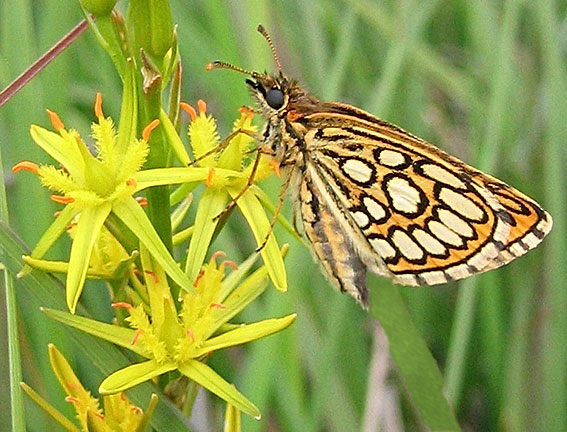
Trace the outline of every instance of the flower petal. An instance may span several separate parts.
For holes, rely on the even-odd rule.
[[[254,252],[243,262],[238,265],[238,269],[231,272],[223,279],[221,289],[218,296],[218,301],[223,302],[227,297],[236,287],[244,277],[245,277],[256,262],[258,260],[259,254],[258,252]]]
[[[206,340],[199,349],[195,351],[195,357],[199,357],[210,352],[229,347],[239,345],[266,337],[282,330],[290,326],[295,320],[297,314],[291,314],[285,317],[277,319],[268,319],[258,322],[250,324],[245,324],[233,330],[228,331],[218,336]]]
[[[189,360],[179,365],[179,371],[186,376],[229,403],[233,405],[242,411],[256,418],[260,418],[260,413],[257,407],[243,395],[232,385],[226,381],[211,368],[204,363],[194,360]]]
[[[45,232],[32,252],[31,257],[35,259],[41,259],[45,254],[62,234],[66,231],[69,224],[77,213],[79,211],[72,206],[65,206],[58,216]],[[18,275],[20,278],[31,271],[31,267],[25,265]]]
[[[143,356],[146,352],[136,344],[132,345],[134,339],[136,334],[135,330],[106,323],[75,315],[70,314],[66,312],[42,307],[42,311],[49,317],[69,326],[132,351]]]
[[[260,202],[252,191],[249,189],[237,200],[237,205],[250,226],[258,245],[262,245],[269,233],[268,239],[265,245],[260,252],[273,284],[278,290],[283,292],[287,290],[287,277],[282,257],[275,238],[272,231],[270,233],[270,222],[267,217]],[[240,189],[235,186],[227,188],[233,198],[240,193]]]
[[[80,150],[80,146],[85,144],[74,139],[72,134],[63,130],[62,131],[63,136],[33,124],[30,128],[30,132],[33,139],[40,147],[58,162],[67,169],[71,176],[77,181],[83,177],[84,162]]]
[[[41,408],[54,420],[62,426],[62,429],[71,432],[82,432],[75,425],[53,406],[43,398],[29,386],[23,382],[20,385],[23,391]]]
[[[147,248],[152,256],[163,268],[170,277],[184,289],[189,292],[193,293],[195,292],[191,282],[179,267],[166,248],[148,218],[146,214],[134,199],[130,197],[113,206],[113,212],[119,217]]]
[[[190,164],[191,162],[190,158],[186,150],[184,145],[179,136],[173,124],[163,109],[161,109],[159,117],[166,139],[174,153],[177,158],[181,164],[186,166]]]
[[[200,198],[195,219],[194,229],[189,246],[185,270],[190,280],[195,280],[201,268],[219,221],[216,217],[223,211],[228,200],[228,194],[224,189],[208,188],[204,192]]]
[[[100,206],[85,209],[81,212],[76,228],[75,237],[72,244],[69,262],[69,270],[66,281],[66,294],[67,304],[71,312],[74,313],[81,293],[83,288],[93,248],[102,226],[110,212],[111,206],[108,202]]]
[[[136,185],[135,192],[138,192],[149,187],[174,184],[187,183],[194,183],[198,182],[203,183],[207,180],[210,170],[208,167],[173,167],[171,168],[164,168],[152,169],[141,171],[135,174]],[[221,184],[225,184],[235,179],[248,179],[245,175],[237,171],[215,168],[215,180]]]
[[[176,369],[175,363],[171,362],[160,364],[154,360],[150,360],[145,362],[134,364],[119,370],[106,378],[99,386],[99,394],[104,395],[113,394],[123,391],[168,372]]]

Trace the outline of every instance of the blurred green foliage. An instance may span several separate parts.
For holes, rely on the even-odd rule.
[[[565,207],[567,128],[567,2],[510,0],[502,2],[415,0],[373,2],[368,0],[302,1],[241,0],[237,2],[171,0],[174,19],[178,29],[184,76],[183,99],[191,103],[202,97],[226,134],[239,106],[251,103],[241,75],[227,71],[205,72],[207,62],[221,59],[252,70],[273,70],[271,53],[255,29],[260,22],[270,31],[285,70],[321,98],[349,102],[397,124],[507,182],[539,201],[554,217],[554,230],[541,247],[506,268],[446,287],[403,289],[410,311],[445,374],[448,393],[463,429],[508,431],[567,431],[567,282]],[[284,296],[271,290],[245,313],[246,320],[298,311],[297,323],[284,334],[211,358],[216,368],[233,381],[263,411],[262,423],[243,417],[243,430],[345,431],[366,430],[378,419],[402,417],[407,430],[415,430],[413,409],[393,367],[383,386],[376,386],[379,367],[389,366],[375,336],[375,323],[351,299],[332,291],[303,247],[277,226],[279,242],[289,241],[292,247],[287,260],[290,290]],[[9,167],[21,159],[45,160],[29,136],[30,123],[48,126],[45,107],[56,111],[66,123],[86,133],[92,118],[92,102],[97,91],[104,93],[106,114],[118,117],[121,86],[114,67],[88,31],[0,110],[0,138],[12,227],[32,247],[50,222],[55,208],[34,176],[12,175]],[[1,2],[0,7],[0,87],[4,87],[82,18],[77,0]],[[99,383],[89,381],[89,369],[67,340],[60,340],[56,326],[21,297],[20,304],[24,380],[63,410],[67,409],[49,368],[46,343],[55,342],[93,390]],[[253,239],[237,214],[215,244],[237,263],[254,249]],[[218,430],[224,407],[213,398],[198,412],[206,421],[204,429]],[[28,430],[46,430],[46,420],[28,403]],[[91,311],[105,303],[95,298],[105,291],[100,286],[85,289]],[[267,180],[275,202],[279,191],[279,181]],[[0,405],[9,406],[8,392],[1,393]],[[2,368],[2,387],[7,389],[7,368]],[[8,430],[8,418],[2,416],[0,429]],[[387,394],[388,404],[372,402]],[[370,276],[370,284],[389,283]],[[289,202],[284,213],[291,215]]]

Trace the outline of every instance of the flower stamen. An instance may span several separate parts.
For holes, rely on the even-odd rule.
[[[58,195],[51,195],[51,200],[59,204],[66,204],[64,205],[70,204],[74,202],[74,199],[71,197],[64,196]]]
[[[63,123],[60,118],[55,112],[48,109],[46,111],[50,118],[52,125],[56,131],[60,132],[60,131],[65,129]]]
[[[159,119],[154,119],[143,129],[142,134],[142,138],[147,142],[149,139],[151,132],[158,127],[160,123]]]
[[[213,184],[212,183],[214,175],[214,169],[212,166],[209,170],[209,171],[206,182],[206,186],[209,187]]]
[[[147,207],[148,203],[146,198],[144,197],[136,197],[136,201],[138,202],[141,207]]]
[[[197,103],[198,105],[199,113],[201,114],[205,114],[206,112],[207,106],[205,101],[201,99],[199,99]]]
[[[138,330],[137,330],[133,339],[132,340],[131,345],[135,345],[139,337],[142,333],[142,330],[140,329]]]
[[[232,261],[228,260],[226,260],[222,263],[225,265],[232,268],[232,269],[237,270],[238,270],[238,268],[237,264]]]
[[[133,306],[128,303],[124,302],[115,302],[111,304],[112,309],[113,308],[120,308],[131,309]]]
[[[22,170],[30,171],[31,172],[35,174],[37,174],[38,173],[39,167],[36,163],[29,161],[22,161],[14,165],[12,169],[13,173],[17,173]]]
[[[155,284],[158,284],[159,282],[157,275],[156,276],[155,272],[148,270],[144,270],[144,274],[148,275],[148,276],[152,277],[153,280]]]
[[[100,120],[105,118],[102,110],[102,94],[99,92],[97,92],[95,100],[95,104],[94,109],[96,117]]]
[[[191,119],[192,122],[196,121],[197,118],[197,114],[195,110],[192,106],[185,102],[181,102],[180,105],[180,107],[190,115]]]
[[[226,253],[224,251],[220,250],[215,252],[214,252],[211,257],[211,261],[214,260],[215,260],[220,257],[226,257]]]
[[[254,111],[251,107],[247,106],[241,106],[238,111],[242,115],[244,115],[250,119],[252,119],[254,115]]]

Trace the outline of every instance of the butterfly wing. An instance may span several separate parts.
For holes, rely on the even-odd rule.
[[[327,223],[348,240],[364,264],[375,273],[389,277],[398,283],[406,285],[433,285],[463,278],[501,266],[522,255],[540,243],[552,226],[551,217],[532,199],[502,182],[471,167],[420,139],[363,111],[345,104],[325,104],[325,109],[292,119],[304,132],[304,178],[301,189],[318,196],[324,213],[329,212],[336,217],[325,217],[321,222],[321,227]],[[305,220],[306,209],[303,205],[300,211]],[[317,254],[322,261],[329,257]]]

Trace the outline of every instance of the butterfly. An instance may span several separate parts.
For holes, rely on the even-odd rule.
[[[265,120],[260,147],[288,172],[284,188],[289,185],[293,192],[295,207],[294,216],[299,218],[314,255],[327,277],[336,288],[351,295],[366,309],[370,303],[366,284],[367,270],[401,285],[435,285],[461,279],[502,266],[537,246],[552,228],[552,217],[529,197],[499,180],[470,166],[418,137],[359,108],[343,103],[321,101],[284,74],[271,38],[262,25],[257,28],[268,43],[277,67],[276,74],[251,72],[228,63],[218,61],[209,64],[208,69],[221,68],[234,70],[250,76],[245,80]]]

